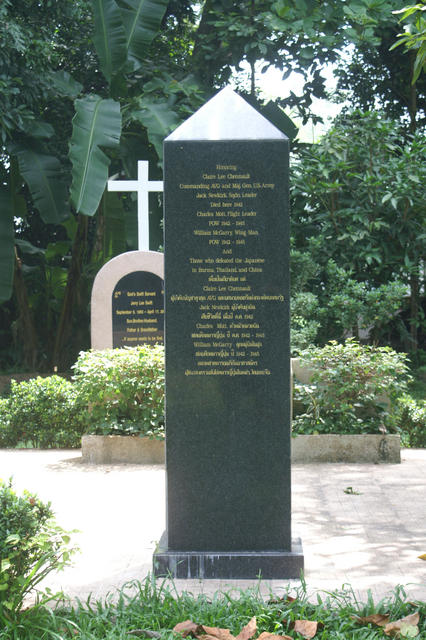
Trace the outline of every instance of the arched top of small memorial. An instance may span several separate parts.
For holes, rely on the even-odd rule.
[[[228,140],[286,140],[287,138],[281,131],[229,87],[226,87],[220,91],[166,138],[166,141],[193,140],[205,140],[209,141]]]

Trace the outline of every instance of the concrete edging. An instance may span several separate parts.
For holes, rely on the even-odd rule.
[[[382,435],[368,434],[354,435],[326,434],[324,435],[300,435],[291,438],[292,454],[291,459],[293,464],[326,463],[388,463],[397,464],[401,462],[400,449],[400,435]],[[165,441],[136,436],[114,436],[84,435],[82,439],[82,457],[84,462],[95,464],[125,463],[144,464],[165,464]]]
[[[164,440],[153,439],[146,437],[132,436],[108,435],[104,436],[98,435],[84,435],[82,438],[82,457],[84,462],[95,464],[125,463],[148,464],[164,464],[165,460],[165,449]]]
[[[400,448],[400,435],[363,434],[355,435],[331,434],[322,434],[320,435],[300,435],[292,438],[292,462],[297,464],[304,463],[376,463],[401,463]]]

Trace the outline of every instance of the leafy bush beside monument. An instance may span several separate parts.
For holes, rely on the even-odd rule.
[[[417,448],[421,448],[426,447],[426,401],[418,402],[409,394],[404,394],[397,400],[396,419],[396,423],[401,435],[402,445]]]
[[[426,402],[414,399],[407,391],[411,379],[406,355],[396,352],[390,348],[361,345],[350,338],[344,345],[333,341],[322,348],[314,347],[301,352],[301,365],[311,372],[310,382],[304,384],[296,379],[294,385],[294,399],[293,434],[327,434],[398,433],[403,447],[426,447]]]
[[[12,380],[10,397],[0,399],[0,447],[29,446],[39,448],[80,448],[82,433],[125,435],[142,435],[159,438],[164,438],[164,348],[159,345],[109,350],[82,352],[74,368],[73,382],[59,376],[39,377],[20,383]]]
[[[293,429],[296,434],[331,433],[376,433],[396,430],[394,414],[397,398],[407,390],[408,377],[408,367],[405,355],[397,353],[388,347],[377,347],[361,345],[350,338],[343,345],[333,341],[321,348],[317,347],[303,351],[301,355],[301,365],[312,371],[310,384],[295,384],[295,398],[303,408],[301,413],[293,418]]]
[[[14,619],[21,611],[24,599],[43,579],[53,571],[61,570],[67,565],[74,550],[69,545],[69,535],[54,522],[50,503],[43,503],[37,496],[25,490],[21,496],[17,495],[13,489],[11,481],[6,482],[0,479],[0,627]],[[55,598],[55,594],[44,594],[38,602],[42,604]]]
[[[18,444],[39,448],[58,447],[79,447],[82,433],[84,428],[82,408],[76,387],[73,383],[57,375],[44,378],[38,377],[22,382],[11,381],[11,390],[8,398],[0,399],[0,447],[14,447]]]
[[[144,345],[139,347],[82,352],[74,367],[74,384],[81,403],[85,408],[83,418],[86,433],[102,435],[144,435],[159,438],[164,437],[164,347],[160,345],[150,346]]]

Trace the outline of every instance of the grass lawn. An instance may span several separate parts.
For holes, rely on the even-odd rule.
[[[180,640],[185,637],[201,640],[257,640],[262,633],[261,640],[274,640],[270,634],[286,639],[313,638],[317,640],[364,640],[394,637],[399,638],[426,638],[426,603],[408,601],[403,588],[399,587],[386,599],[376,603],[370,597],[366,603],[359,603],[349,585],[334,593],[316,595],[315,599],[308,597],[304,584],[298,591],[292,591],[282,598],[262,597],[259,588],[245,591],[218,592],[211,597],[186,593],[178,594],[170,582],[155,581],[149,577],[144,581],[131,583],[117,595],[102,602],[87,601],[73,606],[64,604],[54,609],[42,607],[27,610],[21,613],[18,620],[0,623],[0,640],[65,640],[71,638],[82,640],[122,640],[137,637]]]

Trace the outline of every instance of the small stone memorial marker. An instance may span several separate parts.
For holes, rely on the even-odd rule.
[[[229,88],[220,92],[165,140],[166,414],[167,502],[167,530],[153,559],[154,574],[163,575],[169,573],[178,578],[269,578],[299,577],[304,562],[300,544],[291,539],[289,302],[288,138]]]
[[[92,290],[91,311],[91,339],[93,349],[102,349],[160,343],[164,343],[164,313],[163,254],[145,251],[134,251],[119,255],[105,264],[96,276]]]

